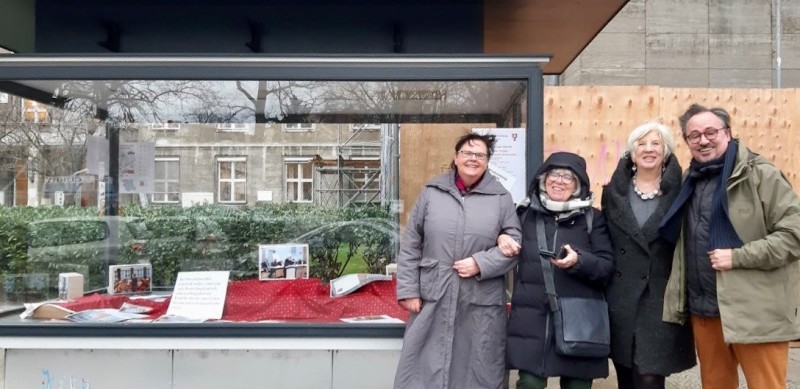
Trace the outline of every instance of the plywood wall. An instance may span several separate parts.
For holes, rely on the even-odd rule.
[[[714,89],[662,88],[654,86],[588,86],[584,87],[546,87],[544,91],[544,158],[556,151],[576,152],[586,158],[588,171],[598,206],[603,184],[608,182],[626,145],[629,132],[637,126],[649,120],[659,119],[673,130],[677,147],[676,154],[682,166],[687,167],[691,156],[681,134],[677,118],[694,102],[710,107],[722,107],[731,114],[733,135],[741,140],[744,145],[773,161],[787,175],[796,191],[800,186],[797,172],[800,168],[800,136],[792,128],[800,128],[800,99],[797,89]],[[487,126],[479,124],[403,124],[401,128],[400,189],[405,211],[400,219],[403,224],[424,182],[448,169],[456,139],[474,127]]]
[[[608,182],[625,147],[629,132],[641,123],[658,118],[673,130],[677,147],[676,154],[682,166],[687,167],[691,157],[686,144],[682,139],[678,118],[691,104],[697,103],[710,107],[722,107],[731,114],[733,136],[740,139],[744,145],[773,161],[789,178],[796,190],[800,185],[797,173],[800,162],[800,137],[791,128],[800,124],[800,103],[796,89],[705,89],[613,86],[590,86],[586,87],[546,87],[544,93],[545,158],[554,151],[561,150],[575,152],[587,159],[588,170],[598,205],[603,185]]]
[[[460,137],[470,132],[472,128],[482,128],[495,127],[494,124],[467,123],[463,124],[401,124],[400,129],[400,166],[399,170],[400,180],[400,198],[403,209],[399,220],[404,226],[416,198],[424,184],[432,178],[450,170],[450,164],[453,159],[456,140]]]

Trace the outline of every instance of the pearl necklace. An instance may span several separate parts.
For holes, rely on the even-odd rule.
[[[661,179],[660,176],[656,184],[656,188],[653,192],[649,193],[645,193],[640,190],[637,184],[636,176],[634,173],[633,178],[634,192],[643,200],[647,201],[655,198],[656,197],[661,195],[660,184]]]

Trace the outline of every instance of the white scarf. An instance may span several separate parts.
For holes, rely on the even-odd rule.
[[[575,198],[563,202],[550,199],[546,192],[540,192],[539,198],[541,203],[544,208],[552,212],[556,213],[556,220],[558,220],[569,217],[577,213],[582,213],[584,209],[592,206],[594,198],[594,193],[590,192],[589,196],[585,199]]]

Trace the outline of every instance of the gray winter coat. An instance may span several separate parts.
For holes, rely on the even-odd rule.
[[[602,208],[608,222],[608,229],[614,247],[616,268],[615,275],[606,292],[610,312],[611,334],[611,358],[617,363],[630,368],[636,365],[642,374],[656,374],[664,376],[690,368],[696,363],[691,330],[688,324],[680,325],[661,321],[665,287],[671,271],[674,246],[658,236],[659,222],[678,194],[681,184],[681,169],[674,154],[667,159],[660,187],[662,194],[654,214],[640,228],[634,215],[628,196],[632,186],[632,163],[629,157],[622,158],[608,185],[603,189]]]
[[[516,265],[516,258],[505,257],[496,246],[496,238],[502,233],[509,234],[519,241],[522,234],[511,196],[491,174],[486,174],[476,188],[462,196],[456,186],[454,172],[448,172],[427,183],[415,203],[403,237],[398,258],[397,299],[418,298],[423,300],[421,313],[409,316],[394,387],[398,389],[437,388],[507,388],[504,358],[506,341],[505,274]],[[471,256],[477,261],[481,272],[476,276],[465,280],[459,277],[453,267],[454,262]]]

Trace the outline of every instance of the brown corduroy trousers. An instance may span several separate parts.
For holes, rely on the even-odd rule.
[[[789,342],[758,343],[750,344],[725,344],[723,337],[721,318],[702,317],[691,315],[691,321],[695,344],[699,361],[702,385],[704,389],[738,389],[739,382],[737,366],[741,366],[749,389],[777,389],[786,388]]]

